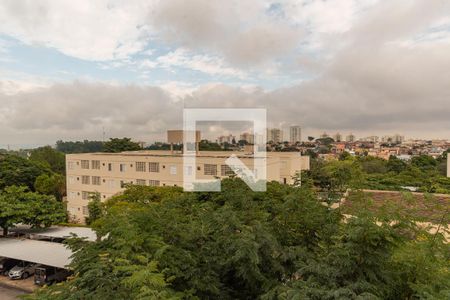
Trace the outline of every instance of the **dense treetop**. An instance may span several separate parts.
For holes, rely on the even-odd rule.
[[[74,239],[68,244],[76,252],[71,266],[75,272],[74,277],[66,283],[41,290],[29,297],[36,299],[448,299],[450,295],[450,246],[444,243],[441,233],[431,234],[415,225],[412,216],[387,213],[376,216],[367,210],[361,209],[352,217],[344,218],[339,209],[330,209],[308,183],[299,188],[270,182],[267,192],[252,192],[239,178],[222,180],[222,193],[185,193],[178,187],[158,187],[130,186],[123,194],[113,197],[102,206],[103,211],[91,224],[99,236],[97,243]],[[331,167],[329,172],[344,175],[339,181],[330,183],[336,191],[350,185],[345,175],[349,165]],[[360,201],[365,201],[362,193]]]

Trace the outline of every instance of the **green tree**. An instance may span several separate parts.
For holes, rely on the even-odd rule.
[[[103,206],[100,197],[100,193],[96,192],[97,193],[92,193],[90,196],[90,200],[88,204],[88,210],[89,214],[87,218],[86,219],[86,223],[89,225],[101,218],[103,214]]]
[[[398,173],[400,173],[406,170],[407,165],[404,161],[400,159],[395,156],[391,155],[387,163],[387,167],[388,171]]]
[[[43,174],[37,177],[34,186],[35,190],[40,193],[48,195],[54,195],[57,200],[62,201],[64,196],[66,193],[66,187],[65,176],[59,174],[53,173],[55,174]]]
[[[4,235],[8,234],[8,229],[16,224],[20,223],[30,225],[33,227],[47,227],[53,224],[65,221],[66,217],[62,203],[57,201],[53,196],[44,195],[37,193],[27,191],[25,187],[20,187],[12,186],[6,188],[0,192],[0,227],[2,227]]]
[[[421,155],[412,158],[411,163],[412,165],[417,167],[423,171],[433,170],[435,169],[437,165],[437,161],[432,157],[427,155]]]
[[[108,141],[104,143],[104,146],[103,151],[106,152],[112,152],[114,153],[126,151],[131,151],[142,150],[141,146],[138,143],[134,142],[129,138],[123,137],[125,138],[112,138]]]
[[[202,151],[223,151],[222,147],[217,143],[210,142],[207,140],[201,140],[199,144],[199,150]]]
[[[40,162],[47,165],[53,172],[63,175],[65,174],[65,157],[64,153],[57,151],[50,146],[46,146],[31,150],[29,158],[30,160]]]
[[[447,299],[450,290],[448,245],[443,242],[442,234],[437,234],[436,238],[419,228],[408,218],[389,213],[376,215],[362,207],[351,217],[344,217],[338,209],[334,210],[322,204],[314,191],[307,186],[296,187],[270,182],[265,193],[253,192],[237,177],[222,180],[222,191],[218,193],[197,192],[188,194],[176,187],[129,186],[122,194],[113,197],[105,203],[105,212],[92,226],[100,238],[95,243],[76,239],[70,240],[69,245],[75,254],[71,265],[75,275],[68,282],[38,291],[30,297],[34,299],[389,299]],[[351,184],[347,177],[348,169],[356,168],[357,160],[349,160],[327,166],[333,174],[343,177],[346,186]],[[421,262],[428,255],[432,255],[432,262]]]
[[[43,174],[50,174],[51,172],[48,167],[48,166],[36,161],[31,161],[21,157],[14,155],[4,154],[0,154],[0,189],[4,189],[6,187],[15,185],[20,186],[26,186],[32,190],[34,190],[34,185],[36,178]]]
[[[384,159],[371,156],[366,156],[364,157],[360,157],[359,161],[361,165],[364,172],[368,174],[380,173],[383,174],[388,172],[388,165],[387,167],[388,162]]]
[[[104,147],[104,143],[101,141],[88,141],[88,140],[72,142],[74,141],[64,141],[60,140],[56,142],[56,150],[67,154],[72,153],[85,153],[98,152],[102,152]]]

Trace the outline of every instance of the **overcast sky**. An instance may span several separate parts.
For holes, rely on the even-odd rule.
[[[353,132],[358,136],[400,133],[409,137],[450,138],[450,1],[446,0],[230,0],[105,1],[0,0],[0,148],[53,143],[57,140],[101,139],[104,127],[107,137],[128,136],[144,141],[163,140],[165,129],[181,127],[183,107],[250,107],[267,108],[270,126],[288,127],[291,123],[304,127],[304,136],[339,132],[344,135]]]

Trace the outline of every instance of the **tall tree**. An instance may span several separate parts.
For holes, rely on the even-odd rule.
[[[51,172],[47,165],[43,164],[40,162],[33,161],[14,155],[4,154],[0,154],[0,190],[8,186],[16,185],[19,186],[26,186],[33,190],[34,190],[34,184],[37,177],[43,174],[50,174]]]
[[[43,174],[37,177],[34,186],[36,191],[43,194],[50,195],[54,195],[57,200],[62,201],[66,193],[66,187],[65,176],[55,173],[51,174]]]
[[[62,203],[57,201],[53,196],[43,195],[38,193],[30,192],[24,187],[11,186],[6,188],[0,192],[0,227],[2,227],[4,235],[7,235],[9,228],[19,223],[30,225],[33,227],[47,227],[53,224],[65,221],[66,215]]]
[[[129,138],[123,137],[125,138],[112,138],[107,142],[104,145],[104,152],[112,152],[114,153],[126,151],[131,151],[142,150],[141,146],[138,143],[134,142]]]
[[[47,165],[52,171],[64,175],[65,173],[65,157],[64,153],[58,151],[49,146],[44,146],[46,147],[41,147],[31,150],[29,158],[30,160],[40,162]]]

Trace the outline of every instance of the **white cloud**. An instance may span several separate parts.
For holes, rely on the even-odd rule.
[[[147,12],[151,7],[151,3],[144,1],[110,1],[106,0],[90,1],[73,1],[67,0],[53,1],[49,0],[35,1],[25,1],[3,0],[0,9],[0,19],[2,20],[1,33],[12,36],[27,44],[40,45],[57,49],[67,55],[87,60],[95,60],[99,61],[124,58],[143,49],[149,38],[150,30],[145,24]]]
[[[224,76],[235,77],[243,79],[246,78],[246,74],[242,71],[238,69],[227,66],[223,59],[217,57],[213,57],[208,55],[194,55],[187,50],[182,48],[179,48],[174,51],[168,53],[168,54],[158,57],[156,60],[159,66],[166,68],[178,67],[185,68],[205,73],[210,75],[217,76]]]

